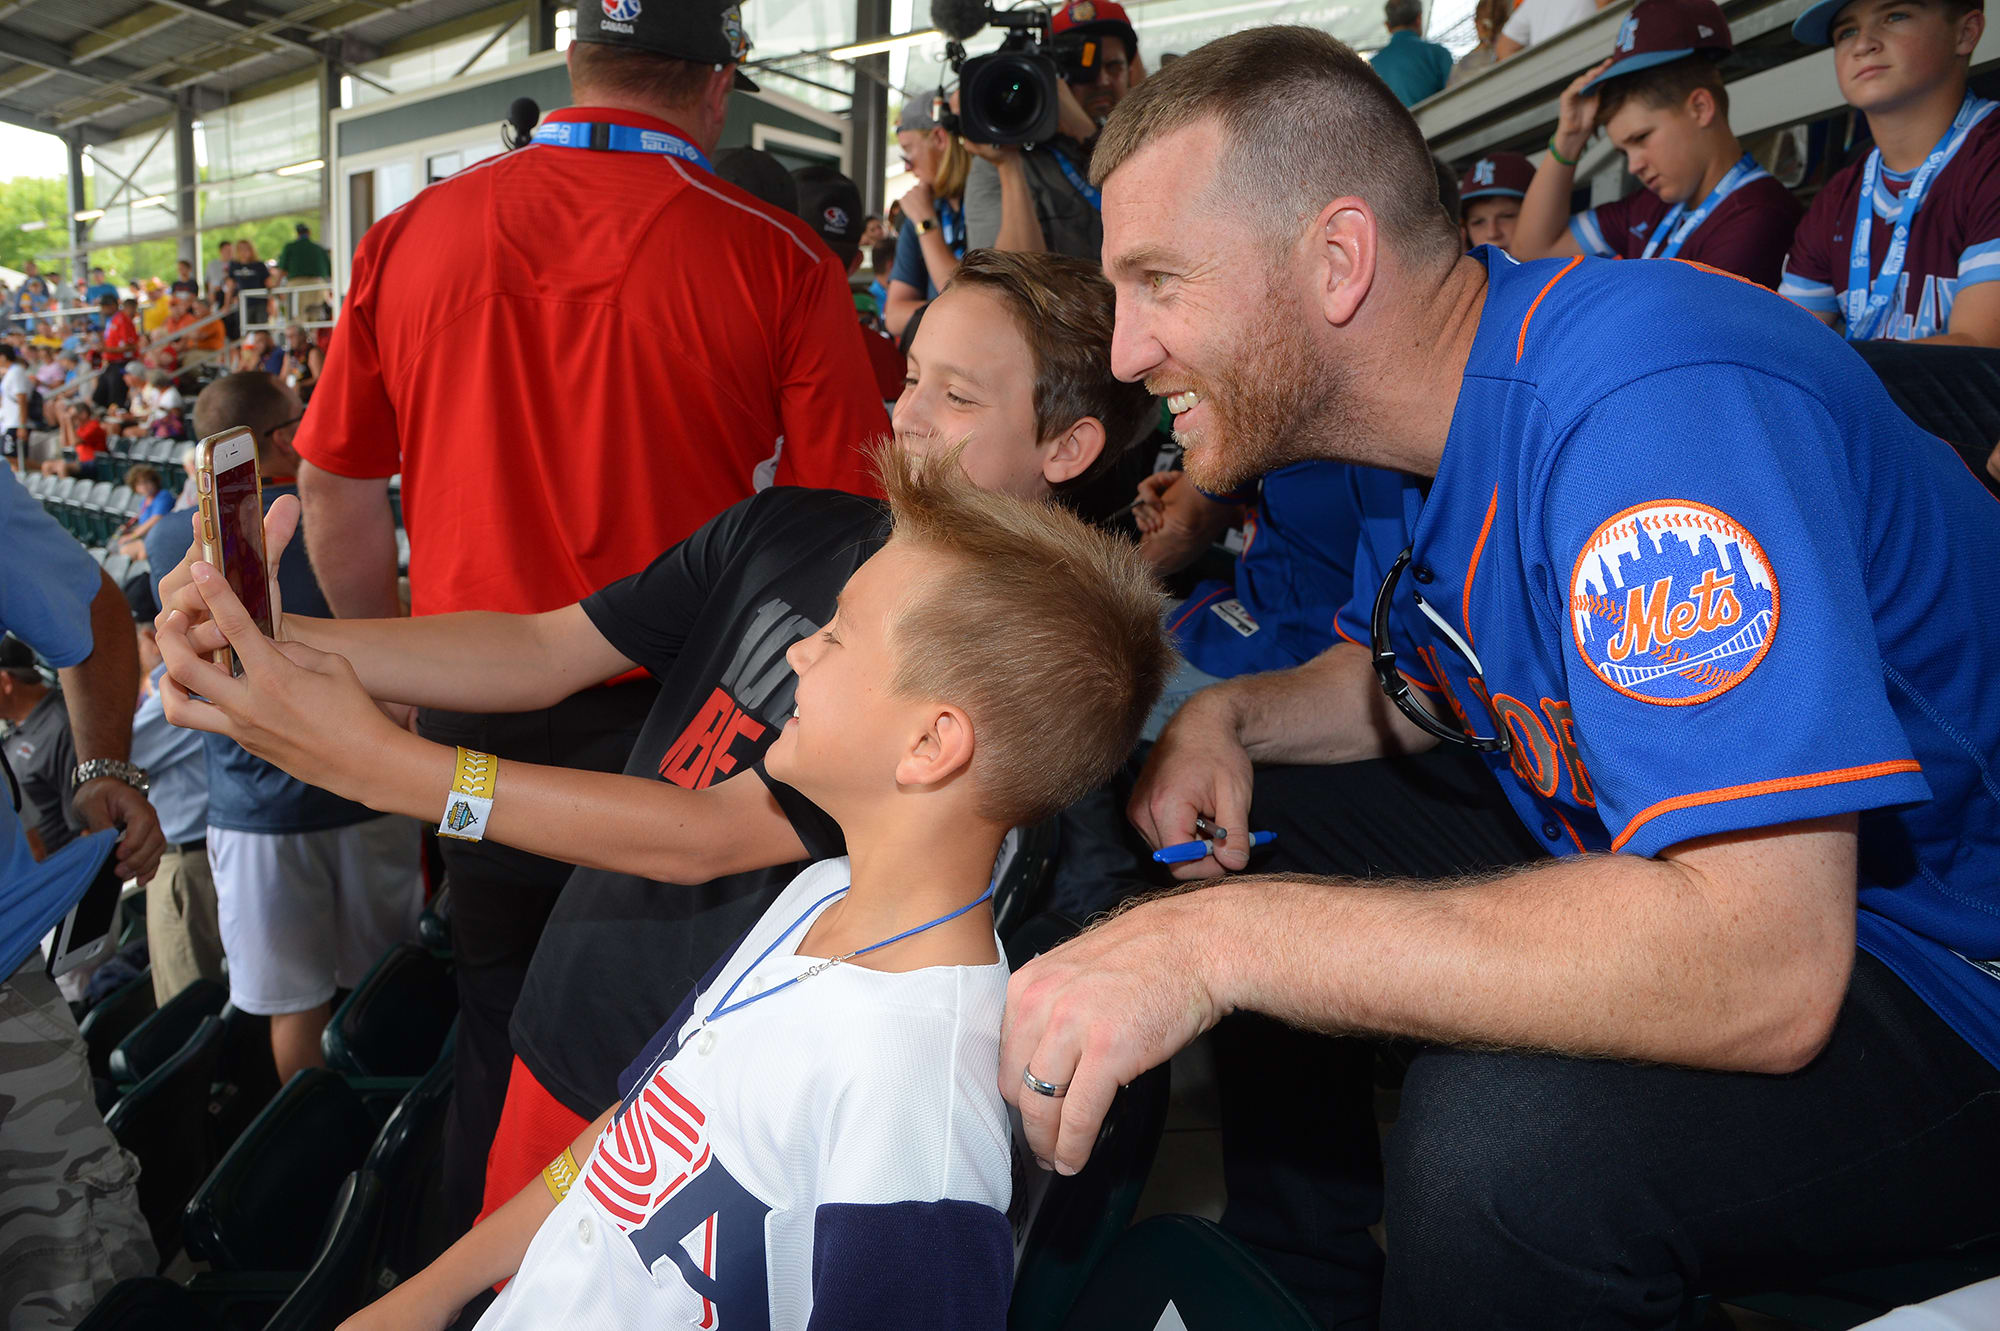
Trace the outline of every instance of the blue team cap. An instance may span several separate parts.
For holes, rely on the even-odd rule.
[[[1715,0],[1641,0],[1623,20],[1614,43],[1614,63],[1583,87],[1586,93],[1608,81],[1703,52],[1725,53],[1734,48],[1728,24]],[[1853,0],[1826,0],[1830,3],[1845,4]]]

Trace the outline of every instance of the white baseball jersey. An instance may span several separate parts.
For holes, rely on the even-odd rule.
[[[699,1035],[700,1022],[742,976],[731,1002],[770,990],[814,964],[793,951],[828,898],[849,881],[847,859],[821,861],[800,874],[626,1072],[624,1099],[566,1196],[538,1231],[515,1278],[480,1323],[481,1331],[687,1326],[732,1331],[846,1327],[1001,1328],[1012,1278],[1009,1119],[997,1087],[998,1041],[1007,980],[1005,963],[888,973],[842,964],[721,1017]],[[804,914],[808,918],[759,964],[756,959]]]

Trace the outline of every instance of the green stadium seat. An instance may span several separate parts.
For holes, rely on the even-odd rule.
[[[176,1281],[158,1276],[131,1278],[118,1283],[76,1327],[76,1331],[217,1331],[217,1326],[198,1299]]]
[[[420,915],[418,927],[419,940],[423,947],[437,954],[447,956],[451,953],[451,889],[447,882],[433,896]]]
[[[114,585],[122,589],[128,577],[131,561],[130,557],[121,552],[106,550],[100,561],[101,566]]]
[[[198,979],[139,1023],[112,1051],[107,1062],[111,1077],[121,1084],[138,1083],[178,1053],[205,1019],[219,1016],[227,999],[227,987],[217,980]]]
[[[329,1068],[363,1077],[420,1077],[432,1068],[457,1015],[457,992],[449,965],[421,947],[405,942],[386,952],[337,1010],[325,1029],[321,1044]]]
[[[1062,1326],[1067,1331],[1160,1331],[1164,1328],[1189,1331],[1314,1331],[1318,1324],[1308,1312],[1248,1251],[1212,1223],[1192,1216],[1163,1214],[1125,1231],[1092,1276]]]
[[[221,1051],[221,1025],[213,1016],[204,1018],[184,1045],[116,1103],[104,1119],[117,1142],[139,1158],[138,1199],[163,1265],[181,1249],[182,1211],[212,1166],[207,1127],[210,1089]]]
[[[157,1005],[149,966],[137,976],[102,999],[86,1013],[79,1024],[79,1032],[84,1041],[91,1072],[95,1078],[108,1080],[111,1076],[109,1064],[112,1053],[123,1040],[155,1011]]]
[[[222,1272],[306,1272],[320,1249],[323,1224],[347,1177],[362,1165],[377,1129],[361,1098],[338,1073],[316,1067],[298,1072],[235,1142],[187,1203],[184,1232],[188,1255]]]
[[[1010,1209],[1017,1236],[1016,1276],[1008,1324],[1017,1331],[1057,1326],[1130,1221],[1142,1193],[1164,1129],[1170,1093],[1170,1068],[1161,1064],[1120,1091],[1104,1121],[1087,1166],[1075,1176],[1063,1177],[1034,1167],[1016,1128],[1015,1202]],[[1028,920],[1005,942],[1010,968],[1016,968],[1076,933],[1080,926],[1063,916],[1045,912]]]
[[[211,1124],[217,1158],[226,1152],[281,1089],[270,1042],[270,1022],[267,1016],[247,1012],[227,1004],[219,1015],[224,1029],[222,1057],[217,1072]]]
[[[457,1237],[444,1200],[442,1142],[453,1085],[454,1067],[450,1037],[432,1069],[404,1096],[373,1143],[362,1172],[380,1185],[384,1201],[384,1220],[371,1278],[377,1289],[390,1287],[428,1266]]]
[[[266,1325],[264,1331],[330,1331],[382,1291],[372,1280],[372,1260],[386,1212],[383,1190],[379,1180],[364,1172],[348,1174],[336,1197],[323,1242],[303,1278]]]

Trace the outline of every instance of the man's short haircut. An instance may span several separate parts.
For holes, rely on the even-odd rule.
[[[1642,104],[1657,108],[1680,107],[1696,89],[1707,89],[1715,100],[1719,115],[1726,121],[1729,109],[1729,97],[1717,59],[1704,51],[1689,56],[1607,80],[1598,91],[1597,123],[1601,128],[1629,101],[1636,99]]]
[[[1064,809],[1109,778],[1130,752],[1171,668],[1172,652],[1161,627],[1162,597],[1132,542],[1091,527],[1060,507],[978,490],[965,475],[955,451],[919,460],[885,443],[876,456],[893,523],[891,540],[921,547],[933,571],[909,593],[889,632],[899,665],[891,687],[899,695],[947,702],[966,711],[975,733],[971,771],[981,816],[1008,826],[1036,822]]]
[[[1385,25],[1391,29],[1414,27],[1421,24],[1423,15],[1422,0],[1387,0],[1385,7]]]
[[[600,42],[576,41],[568,48],[572,84],[593,94],[609,93],[671,108],[692,108],[714,75],[713,65]]]
[[[164,489],[162,474],[150,464],[139,463],[129,467],[124,477],[124,484],[129,488],[136,490],[142,482],[151,484],[156,491]]]
[[[1105,428],[1102,452],[1085,472],[1056,488],[1062,492],[1082,489],[1111,469],[1156,420],[1157,404],[1142,384],[1120,382],[1111,372],[1110,357],[1115,315],[1115,292],[1097,263],[1058,254],[970,251],[955,271],[948,288],[974,288],[994,294],[1009,310],[1030,348],[1035,370],[1034,396],[1037,440],[1049,440],[1085,417],[1095,417]]]
[[[119,308],[120,303],[119,298],[113,293],[103,293],[98,299],[99,310]]]
[[[293,398],[284,384],[275,375],[258,370],[233,373],[217,379],[201,391],[194,404],[193,421],[195,438],[203,438],[240,425],[252,430],[261,458],[271,432],[289,422],[297,413]]]
[[[1368,63],[1350,48],[1315,28],[1275,25],[1248,29],[1208,43],[1140,84],[1111,113],[1092,157],[1091,180],[1100,185],[1149,141],[1212,118],[1219,122],[1229,143],[1214,186],[1263,214],[1262,226],[1278,243],[1287,245],[1334,198],[1356,195],[1369,203],[1387,239],[1407,258],[1441,260],[1458,256],[1460,239],[1440,209],[1431,154],[1412,117]]]

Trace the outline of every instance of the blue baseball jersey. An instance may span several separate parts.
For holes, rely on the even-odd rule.
[[[2000,956],[2000,570],[2000,508],[1945,443],[1915,427],[1839,335],[1772,293],[1698,264],[1550,260],[1524,264],[1484,247],[1490,285],[1439,471],[1432,482],[1363,470],[1354,598],[1340,613],[1341,634],[1366,644],[1375,591],[1400,550],[1413,550],[1390,616],[1400,664],[1436,709],[1449,708],[1482,735],[1506,728],[1513,751],[1488,757],[1519,816],[1557,854],[1612,851],[1651,856],[1693,838],[1847,813],[1859,814],[1859,945],[1884,961],[1990,1061],[2000,1064],[2000,975],[1975,963]]]

